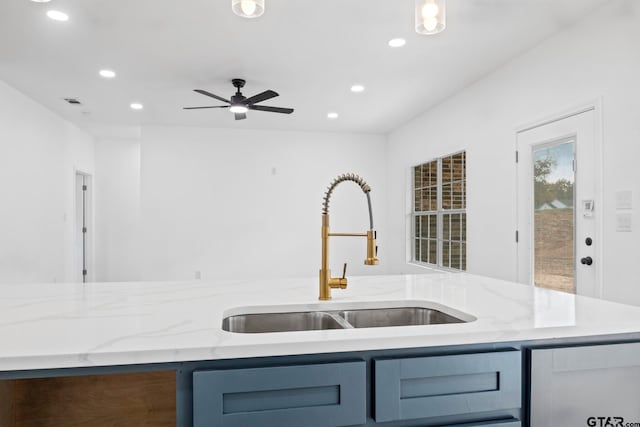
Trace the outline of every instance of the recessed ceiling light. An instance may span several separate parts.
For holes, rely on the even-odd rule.
[[[65,13],[60,11],[53,10],[49,10],[46,14],[50,19],[58,21],[67,21],[69,20],[69,16]]]
[[[361,85],[357,84],[359,85],[354,85],[351,87],[351,91],[357,93],[363,92],[365,89],[366,88],[362,85]]]
[[[339,116],[339,114],[335,112],[330,112],[327,114],[327,118],[330,119],[337,119]]]
[[[99,71],[99,75],[105,78],[109,79],[114,78],[116,77],[116,73],[112,70],[104,69]]]
[[[130,106],[131,109],[136,110],[141,110],[145,107],[140,103],[131,103]]]
[[[401,47],[405,45],[406,44],[406,40],[401,38],[394,38],[389,41],[388,44],[391,47]]]

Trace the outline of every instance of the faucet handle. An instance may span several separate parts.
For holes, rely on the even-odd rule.
[[[346,271],[347,267],[347,263],[344,263],[342,278],[332,278],[334,277],[329,278],[328,283],[329,287],[332,288],[346,289],[347,287]]]

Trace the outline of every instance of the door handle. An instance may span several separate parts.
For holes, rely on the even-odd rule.
[[[593,259],[589,256],[588,256],[581,259],[581,264],[589,266],[592,265],[593,261]]]

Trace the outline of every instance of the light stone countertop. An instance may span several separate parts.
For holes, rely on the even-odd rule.
[[[0,371],[153,363],[337,352],[570,338],[640,333],[640,308],[540,289],[485,277],[459,273],[350,277],[348,290],[333,290],[333,301],[318,302],[317,278],[270,280],[234,280],[178,282],[146,282],[71,284],[30,284],[0,285]],[[221,329],[222,320],[226,315],[265,311],[296,311],[308,309],[400,305],[407,301],[443,309],[454,314],[465,313],[478,319],[468,323],[438,325],[254,334],[229,333]]]

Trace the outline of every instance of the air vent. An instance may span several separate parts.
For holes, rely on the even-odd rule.
[[[65,99],[63,100],[72,105],[82,105],[82,103],[76,98],[63,98]]]

